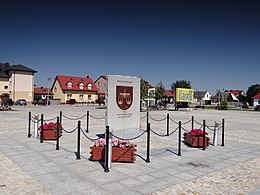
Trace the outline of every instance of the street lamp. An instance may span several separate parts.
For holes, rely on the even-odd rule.
[[[47,91],[48,89],[47,102],[46,104],[49,105],[49,92],[50,94],[49,89],[49,85],[50,87],[49,83],[51,82],[51,78],[47,78],[48,83],[47,81],[48,84],[47,89],[48,87]]]

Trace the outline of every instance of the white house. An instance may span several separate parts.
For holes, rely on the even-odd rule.
[[[253,106],[255,106],[260,105],[260,93],[259,93],[253,97],[254,102],[253,100]]]

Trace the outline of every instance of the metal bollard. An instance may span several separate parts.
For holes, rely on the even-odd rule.
[[[107,124],[106,128],[105,137],[106,137],[106,141],[105,154],[105,161],[104,172],[109,172],[109,161],[108,163],[109,159],[109,149],[108,145],[109,141],[109,127]]]
[[[77,154],[76,152],[77,156],[76,159],[80,159],[80,135],[81,125],[81,121],[78,121],[78,127],[77,142]]]
[[[29,116],[28,127],[28,138],[32,137],[31,136],[31,131],[30,133],[31,127],[31,112],[29,112]]]
[[[216,120],[215,122],[214,128],[213,141],[213,145],[216,146],[217,146],[218,142],[218,132],[219,124]]]
[[[56,150],[59,150],[59,144],[60,130],[60,126],[59,121],[60,123],[59,117],[57,117],[56,128],[57,129],[56,136],[57,136],[56,143]]]
[[[181,121],[179,121],[179,128],[178,141],[178,156],[181,156]]]
[[[150,123],[148,123],[147,126],[147,154],[146,163],[150,163]]]
[[[207,121],[203,120],[203,150],[206,150],[205,141],[206,143],[206,122]]]
[[[169,136],[169,114],[167,114],[167,136]]]
[[[44,116],[45,115],[41,114],[41,132],[40,143],[43,143],[43,139],[44,133],[43,124]]]
[[[86,133],[90,132],[89,131],[89,111],[87,111],[87,116],[86,121],[87,119],[86,123],[87,125],[86,129]]]
[[[191,129],[194,129],[194,116],[192,116],[191,123]]]
[[[224,146],[224,127],[225,119],[222,119],[222,146]]]

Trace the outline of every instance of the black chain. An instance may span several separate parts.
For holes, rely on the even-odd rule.
[[[64,131],[67,133],[72,133],[76,131],[78,127],[75,127],[75,129],[71,131],[68,131],[63,128],[63,132]]]
[[[160,134],[151,129],[150,128],[151,132],[153,132],[155,135],[163,137],[167,136],[167,134]]]
[[[141,116],[140,120],[144,119],[148,116],[146,115],[142,117]]]
[[[188,121],[181,124],[184,125],[189,123],[193,120],[190,120]]]
[[[176,132],[179,128],[178,126],[173,132],[169,133],[169,136]]]
[[[65,118],[71,120],[78,120],[86,117],[86,114],[81,117],[75,118],[68,117],[64,115],[61,115]]]
[[[189,131],[182,127],[180,128],[186,132],[190,132]]]
[[[105,116],[101,117],[95,117],[89,114],[89,116],[93,118],[98,120],[105,119]]]
[[[85,133],[83,129],[81,129],[81,131],[86,138],[93,142],[99,139],[100,138],[95,138],[95,139],[88,137]]]
[[[175,121],[171,118],[169,118],[170,120],[171,121],[175,123],[176,124],[177,124],[179,123]]]
[[[56,117],[49,119],[44,119],[45,123],[46,121],[49,122],[47,121],[52,121],[58,118]]]
[[[31,116],[31,119],[30,119],[33,123],[37,123],[36,122]]]
[[[146,130],[147,131],[143,131],[142,133],[135,137],[124,139],[126,138],[122,138],[117,136],[110,132],[110,134],[114,137],[118,139],[125,140],[132,140],[136,139],[140,137],[145,133],[148,131]]]
[[[200,123],[195,120],[194,121],[195,123],[202,126],[204,125]]]
[[[167,117],[166,117],[162,119],[154,119],[153,117],[149,116],[149,118],[153,120],[158,122],[161,121],[166,120]]]

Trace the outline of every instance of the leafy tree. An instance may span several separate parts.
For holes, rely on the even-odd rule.
[[[161,80],[156,86],[155,91],[155,99],[158,100],[159,100],[165,97],[165,88]]]
[[[252,85],[248,88],[247,93],[247,100],[250,105],[253,105],[253,101],[252,97],[259,93],[260,93],[260,85],[258,84],[254,84],[256,85]]]
[[[146,99],[147,97],[148,99],[148,82],[142,79],[140,81],[140,100],[142,101]]]
[[[177,88],[187,88],[191,89],[191,82],[190,81],[182,80],[177,80],[176,82],[172,83],[171,87],[173,91],[174,90]]]
[[[223,110],[227,110],[228,106],[227,107],[227,102],[228,101],[224,100],[220,102],[220,109]]]

